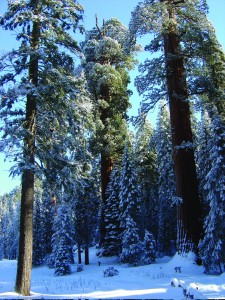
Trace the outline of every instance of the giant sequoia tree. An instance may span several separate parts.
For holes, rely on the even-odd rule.
[[[206,59],[199,56],[199,52],[200,46],[204,46],[204,41],[208,39],[212,31],[206,18],[206,4],[204,0],[191,0],[185,1],[181,0],[145,0],[137,6],[133,14],[131,25],[131,30],[138,35],[153,33],[154,37],[146,49],[153,53],[158,51],[160,55],[156,56],[151,60],[147,60],[140,67],[141,75],[137,78],[136,82],[139,92],[144,95],[143,110],[147,111],[161,99],[166,96],[169,102],[171,130],[172,136],[174,165],[176,181],[176,193],[180,202],[178,215],[180,222],[179,221],[180,239],[190,240],[196,249],[202,233],[202,227],[200,203],[198,192],[196,170],[194,156],[189,101],[191,95],[201,93],[197,88],[195,80],[198,75],[197,69],[194,65],[202,66],[202,60]]]
[[[30,279],[32,260],[32,239],[33,230],[32,226],[34,193],[34,177],[37,170],[37,157],[49,159],[51,146],[42,143],[44,136],[53,137],[47,141],[54,143],[54,133],[58,131],[55,124],[62,110],[66,111],[72,100],[76,98],[77,91],[73,75],[73,61],[69,51],[76,53],[78,49],[76,41],[68,34],[69,30],[75,31],[81,16],[82,8],[79,4],[72,0],[45,1],[41,0],[28,0],[24,1],[9,1],[8,10],[0,19],[2,27],[7,30],[17,30],[17,40],[19,40],[19,48],[4,55],[1,65],[2,74],[1,79],[1,116],[5,122],[4,128],[4,149],[9,148],[14,156],[14,160],[18,162],[17,169],[22,175],[22,186],[19,255],[16,284],[15,288],[18,293],[25,295],[30,295]],[[68,49],[67,53],[63,53],[62,48]],[[39,171],[44,166],[39,164]],[[57,116],[57,113],[61,106],[61,111]]]
[[[128,70],[132,67],[134,62],[132,54],[132,48],[130,47],[128,30],[116,19],[112,19],[103,23],[100,28],[96,18],[96,28],[86,33],[86,38],[82,46],[84,55],[84,59],[83,64],[87,78],[89,91],[92,94],[96,119],[96,131],[95,148],[101,157],[101,183],[103,204],[105,204],[107,196],[106,193],[107,186],[110,180],[110,175],[113,165],[115,159],[122,151],[127,132],[126,125],[126,112],[129,106],[129,92],[127,87],[129,82]],[[103,242],[104,236],[104,227],[102,227],[101,234],[101,242]]]

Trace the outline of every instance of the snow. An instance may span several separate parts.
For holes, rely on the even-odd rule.
[[[65,276],[54,276],[54,269],[50,269],[46,267],[35,267],[32,271],[31,296],[26,298],[33,299],[116,299],[186,299],[183,290],[185,289],[187,293],[194,295],[194,299],[225,299],[225,273],[219,276],[205,275],[203,268],[193,263],[193,255],[189,254],[182,256],[176,254],[173,258],[165,257],[158,259],[156,263],[149,265],[135,267],[124,264],[118,264],[116,257],[104,258],[95,256],[96,250],[93,246],[90,251],[90,265],[84,265],[84,270],[81,272],[76,272],[77,264],[72,266],[73,273]],[[14,292],[14,286],[16,274],[16,266],[17,262],[12,260],[2,260],[0,263],[0,299],[27,299],[23,296],[20,296]],[[103,271],[112,266],[119,271],[119,275],[112,277],[104,277]],[[180,267],[181,273],[175,271],[175,267]],[[170,283],[175,282],[175,287]],[[99,267],[98,261],[102,262]]]

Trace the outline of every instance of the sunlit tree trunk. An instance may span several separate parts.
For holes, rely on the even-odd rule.
[[[169,100],[173,150],[173,154],[176,183],[176,192],[178,197],[182,199],[182,203],[178,206],[178,222],[179,226],[178,231],[180,234],[178,243],[187,242],[194,246],[196,251],[202,232],[201,207],[198,192],[196,169],[192,144],[193,142],[190,117],[190,108],[189,106],[185,71],[183,58],[180,52],[180,45],[179,36],[177,32],[175,15],[173,9],[174,1],[168,0],[171,5],[168,11],[171,21],[167,31],[164,35],[164,49],[166,61],[167,81]],[[189,143],[190,147],[186,147]]]
[[[15,290],[20,294],[26,296],[30,295],[30,287],[32,264],[33,231],[33,214],[34,192],[34,171],[33,169],[35,157],[35,142],[36,120],[36,99],[35,95],[30,94],[27,96],[26,109],[26,113],[25,128],[26,132],[24,140],[24,160],[28,162],[29,167],[24,170],[22,174],[22,185],[21,204],[20,229],[19,250],[17,272]],[[38,22],[34,22],[33,27],[32,34],[31,47],[34,53],[30,57],[29,78],[31,83],[36,87],[38,83],[38,58],[35,52],[38,48],[39,38],[39,32],[40,30]]]

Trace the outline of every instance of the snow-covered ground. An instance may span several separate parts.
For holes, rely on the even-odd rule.
[[[193,264],[193,256],[190,254],[183,257],[176,255],[171,259],[166,257],[151,265],[135,267],[122,264],[117,264],[116,258],[99,258],[95,256],[96,249],[92,248],[90,255],[90,265],[84,266],[83,272],[76,272],[76,265],[73,266],[73,274],[59,277],[54,276],[54,270],[46,267],[39,267],[33,268],[32,274],[31,295],[30,299],[116,299],[185,299],[182,289],[186,289],[196,299],[225,299],[225,274],[218,276],[204,275],[203,268]],[[13,292],[16,273],[16,261],[1,260],[0,263],[0,299],[24,299],[27,297],[21,296]],[[103,273],[110,265],[119,271],[119,275],[112,277],[104,277]],[[180,267],[181,273],[174,272],[176,267]],[[97,261],[101,262],[100,267]],[[174,286],[170,285],[172,281]]]

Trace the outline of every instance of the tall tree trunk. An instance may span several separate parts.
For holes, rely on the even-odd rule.
[[[188,99],[185,70],[183,58],[180,52],[180,44],[179,37],[177,32],[175,15],[173,9],[169,8],[168,12],[171,20],[168,31],[164,36],[164,49],[166,61],[167,81],[169,99],[170,113],[171,129],[172,133],[173,153],[176,183],[176,190],[177,196],[181,198],[182,202],[178,208],[178,222],[179,226],[178,231],[181,233],[180,238],[193,244],[196,251],[202,232],[201,207],[198,192],[196,169],[194,157],[194,152],[192,146],[193,141],[192,134],[190,116],[190,109]],[[189,148],[179,147],[186,143],[192,145]],[[168,0],[172,3],[172,0]]]
[[[23,171],[22,178],[21,210],[20,217],[20,231],[19,248],[17,272],[15,288],[16,292],[25,296],[30,296],[30,288],[32,264],[33,231],[33,214],[34,192],[34,172],[33,168],[35,159],[35,142],[36,120],[36,96],[30,94],[27,96],[26,109],[25,131],[26,130],[24,141],[24,160],[28,163],[29,167]],[[39,36],[39,23],[34,21],[32,33],[31,48],[35,51],[30,57],[29,78],[31,83],[36,87],[38,83],[38,58],[35,52],[38,48]]]

